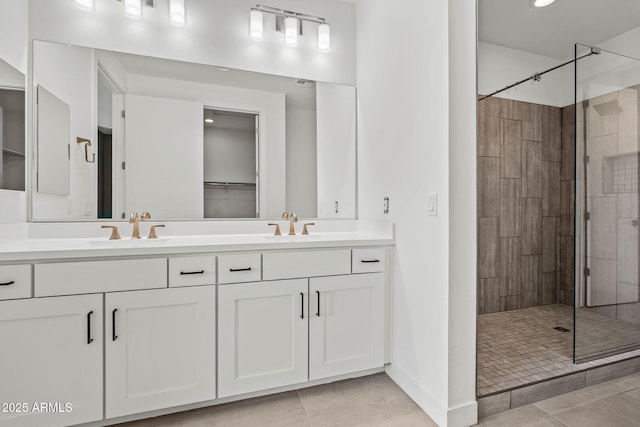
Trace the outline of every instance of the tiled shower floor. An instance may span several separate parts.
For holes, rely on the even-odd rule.
[[[610,363],[631,357],[640,356],[640,349],[622,354],[579,364],[573,364],[573,307],[561,304],[550,305],[482,315],[478,316],[477,327],[478,336],[477,349],[477,396],[481,397],[535,383],[571,373]],[[590,330],[597,331],[602,335],[612,328],[597,328],[599,322],[611,324],[612,319],[595,313],[589,313]],[[563,332],[552,329],[558,326],[565,328],[570,332]],[[640,339],[640,325],[634,325],[637,332]],[[596,336],[591,333],[591,342],[597,342]]]

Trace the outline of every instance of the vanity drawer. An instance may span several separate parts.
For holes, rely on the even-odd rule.
[[[362,273],[383,272],[385,269],[385,248],[373,248],[371,249],[354,249],[352,252],[352,273]]]
[[[263,280],[270,280],[324,276],[351,274],[351,250],[305,251],[293,252],[263,253]]]
[[[218,257],[218,283],[222,284],[229,283],[252,282],[261,280],[261,254],[238,254],[236,255],[222,255]]]
[[[83,294],[118,291],[160,288],[167,287],[167,258],[158,258],[156,259],[116,260],[104,261],[68,262],[45,264],[35,264],[34,269],[34,289],[36,297],[77,294]]]
[[[211,285],[216,283],[215,277],[216,273],[216,256],[194,256],[192,257],[178,257],[169,259],[169,287],[175,287],[201,285]]]
[[[14,266],[0,266],[0,300],[27,298],[31,298],[31,265],[18,265]]]

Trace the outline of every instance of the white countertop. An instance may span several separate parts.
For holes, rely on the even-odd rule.
[[[120,240],[109,240],[105,237],[97,238],[71,238],[67,239],[55,238],[0,240],[0,263],[86,258],[156,256],[176,254],[293,249],[306,249],[340,247],[352,247],[394,245],[393,234],[384,232],[366,231],[354,231],[352,232],[330,232],[307,235],[277,236],[269,234],[184,235],[164,236],[157,239],[144,239],[134,240],[127,238]]]

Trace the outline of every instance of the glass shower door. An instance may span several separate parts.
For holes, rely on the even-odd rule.
[[[608,51],[602,50],[598,53],[576,61],[576,102],[573,110],[575,139],[575,211],[576,225],[574,229],[575,249],[574,340],[574,362],[579,363],[640,348],[639,231],[639,165],[640,60]],[[576,45],[576,57],[592,51],[588,46]]]

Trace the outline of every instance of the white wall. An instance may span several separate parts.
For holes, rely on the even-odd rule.
[[[0,58],[8,63],[23,73],[27,73],[27,65],[28,61],[27,57],[27,47],[29,27],[28,24],[28,1],[0,0],[0,9],[2,12],[0,15]]]
[[[476,23],[475,0],[449,1],[449,196],[449,234],[448,357],[448,402],[447,425],[460,426],[475,424],[477,417],[476,388],[476,272],[477,249],[476,232],[477,217],[476,208],[476,125],[477,117],[475,97],[477,92],[476,79]]]
[[[483,42],[478,42],[478,94],[486,95],[521,80],[560,64],[566,61]],[[573,103],[573,66],[567,66],[544,75],[539,82],[526,82],[496,96],[503,98],[512,99],[520,101],[560,107]]]
[[[357,4],[358,161],[358,218],[386,220],[396,223],[396,242],[393,277],[392,363],[388,370],[392,378],[441,426],[474,425],[476,418],[475,389],[475,192],[475,1],[469,0],[449,3],[443,2],[366,0]],[[429,193],[438,194],[438,216],[427,216],[426,200]],[[390,196],[390,214],[383,215],[383,199]],[[400,28],[404,31],[380,31],[381,28]]]
[[[255,130],[219,128],[206,126],[204,130],[204,181],[250,183],[255,183],[255,160],[256,156],[255,135]]]
[[[316,128],[316,109],[287,108],[286,139],[286,158],[287,178],[286,211],[295,211],[299,218],[317,218],[317,181]]]
[[[357,217],[356,204],[357,185],[356,156],[357,115],[356,108],[356,92],[355,87],[316,82],[317,152],[317,194],[318,216],[324,218],[353,218]],[[336,109],[339,104],[342,108]]]
[[[248,19],[250,8],[257,4],[255,0],[191,0],[187,2],[187,25],[180,29],[169,24],[166,0],[156,0],[157,8],[144,8],[144,18],[140,21],[126,19],[122,13],[122,4],[114,0],[96,2],[96,11],[91,13],[78,10],[69,0],[30,0],[30,38],[125,52],[283,75],[354,85],[355,79],[355,5],[336,0],[271,0],[267,5],[285,9],[324,17],[331,24],[332,50],[326,54],[318,53],[316,47],[316,24],[305,24],[305,33],[296,49],[283,47],[282,34],[273,30],[273,16],[265,16],[265,42],[250,42],[248,35]]]
[[[71,155],[70,166],[70,197],[47,195],[34,192],[33,203],[33,218],[37,220],[78,219],[90,219],[96,217],[97,198],[95,189],[97,185],[97,163],[86,163],[84,145],[76,143],[76,137],[87,138],[95,142],[97,139],[96,110],[97,74],[93,50],[51,43],[34,42],[34,64],[33,84],[42,86],[70,107],[70,151]]]

